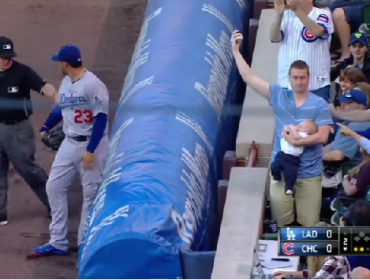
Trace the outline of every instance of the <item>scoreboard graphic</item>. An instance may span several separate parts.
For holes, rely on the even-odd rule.
[[[279,245],[278,252],[279,256],[321,256],[334,255],[361,256],[370,255],[370,227],[313,227],[309,228],[305,227],[287,227],[279,229]]]

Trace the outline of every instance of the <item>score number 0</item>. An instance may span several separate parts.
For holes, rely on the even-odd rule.
[[[332,237],[332,230],[327,230],[326,233],[326,237],[329,239],[333,238]],[[332,246],[331,244],[327,244],[326,248],[326,252],[329,253],[333,252],[332,251]]]

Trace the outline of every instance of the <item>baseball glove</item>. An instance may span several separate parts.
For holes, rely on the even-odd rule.
[[[65,137],[65,135],[62,127],[58,127],[49,131],[45,132],[41,140],[47,148],[49,148],[53,151],[58,151],[59,148],[61,144]]]

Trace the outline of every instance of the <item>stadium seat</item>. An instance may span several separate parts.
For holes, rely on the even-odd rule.
[[[192,251],[184,247],[180,247],[180,255],[181,263],[183,274],[183,279],[210,279],[212,273],[215,256],[215,251]]]
[[[365,6],[364,4],[363,15],[363,22],[368,25],[370,25],[370,4],[366,4]]]

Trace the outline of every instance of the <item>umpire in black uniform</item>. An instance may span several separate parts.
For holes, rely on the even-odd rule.
[[[0,37],[0,225],[6,225],[8,221],[7,212],[8,186],[8,177],[9,163],[10,161],[16,170],[27,183],[49,212],[49,205],[45,187],[47,179],[47,174],[35,161],[35,140],[33,128],[30,122],[29,117],[33,114],[30,92],[32,90],[49,97],[54,101],[56,100],[56,91],[54,87],[43,80],[33,69],[12,59],[16,56],[13,43],[9,38],[4,37]]]

